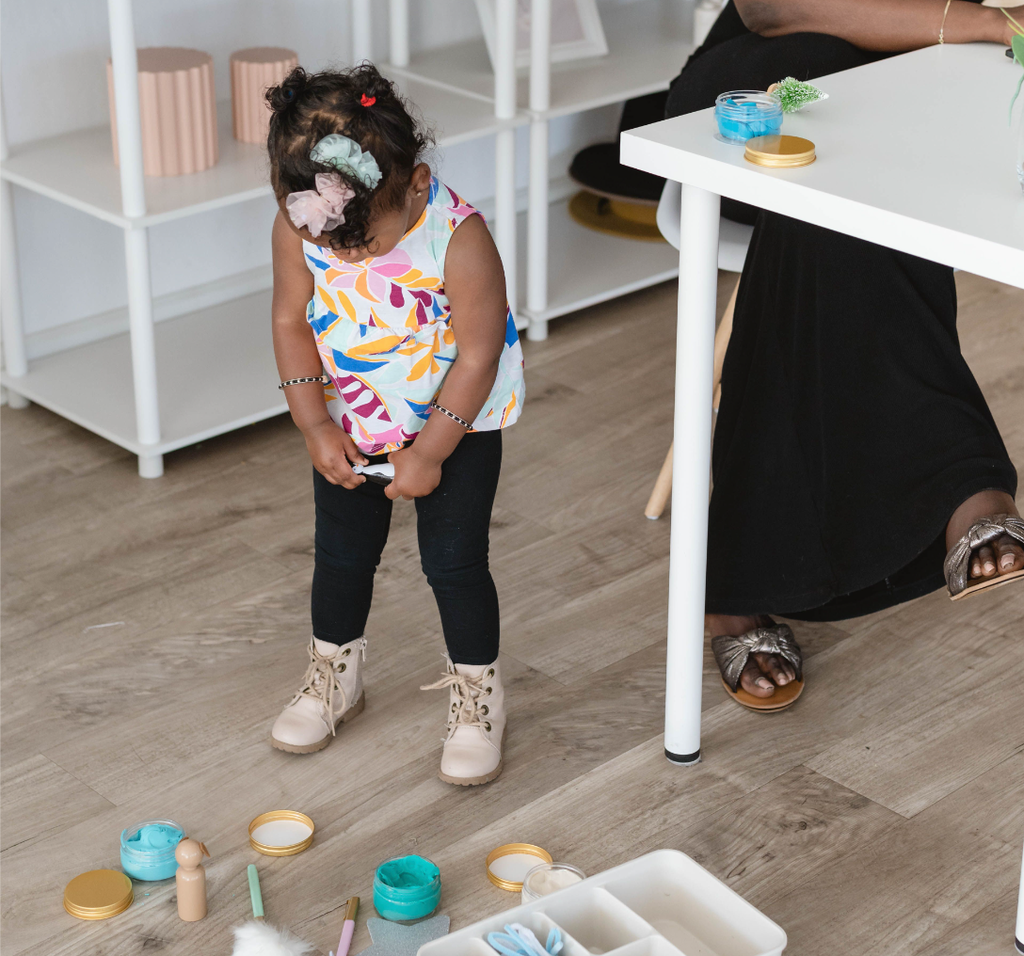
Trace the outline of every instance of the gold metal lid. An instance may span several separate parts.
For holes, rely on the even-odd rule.
[[[773,168],[788,168],[809,165],[816,160],[815,144],[808,139],[787,135],[772,134],[753,138],[747,141],[744,158],[753,164]]]
[[[514,843],[497,847],[489,853],[486,859],[486,865],[488,878],[493,884],[501,889],[513,892],[521,892],[523,879],[528,871],[539,862],[552,863],[553,859],[547,851],[538,846],[520,843]],[[509,856],[527,856],[535,858],[535,861],[524,862],[522,869],[523,871],[518,880],[508,878],[509,874],[503,877],[492,871],[491,866],[496,860]]]
[[[74,917],[85,920],[98,920],[110,918],[123,912],[131,906],[134,900],[132,880],[122,872],[106,869],[98,869],[81,874],[70,881],[65,888],[63,904],[66,911]]]
[[[248,828],[250,846],[261,854],[272,856],[285,856],[297,854],[312,845],[315,826],[311,818],[301,812],[289,810],[275,810],[260,815],[253,819]],[[254,834],[259,828],[272,823],[292,823],[291,827],[282,828],[281,840],[270,840],[267,830],[258,837]],[[304,829],[308,829],[308,835],[303,836]],[[292,834],[286,833],[290,829]]]

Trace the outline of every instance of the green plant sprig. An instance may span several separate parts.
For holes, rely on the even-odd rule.
[[[1011,42],[1011,49],[1014,55],[1014,61],[1024,69],[1024,27],[1004,8],[1000,7],[1001,12],[1007,17],[1015,34]],[[1012,121],[1013,108],[1024,84],[1024,72],[1022,72],[1010,104],[1009,113],[1010,121]]]

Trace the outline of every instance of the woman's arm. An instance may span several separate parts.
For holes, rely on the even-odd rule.
[[[503,266],[492,238],[482,218],[473,214],[456,228],[448,246],[445,263],[445,290],[451,306],[451,320],[458,344],[458,356],[445,377],[437,402],[466,421],[473,422],[495,384],[500,358],[504,347],[508,307]],[[434,410],[412,445],[388,457],[396,466],[396,478],[386,490],[389,497],[418,497],[431,493],[440,481],[441,464],[454,450],[466,432],[465,427]]]
[[[937,43],[946,4],[945,0],[735,0],[736,7],[747,28],[761,36],[772,37],[805,32],[825,34],[841,38],[865,50],[901,52],[920,48]],[[994,42],[1009,45],[1012,35],[1008,21],[999,9],[960,0],[951,0],[945,22],[944,40],[951,43]],[[1019,22],[1024,6],[1009,9]]]
[[[291,230],[279,211],[272,230],[273,278],[272,322],[274,347],[278,370],[282,380],[323,375],[323,366],[314,337],[306,318],[307,307],[314,290],[312,275],[304,263],[301,239]],[[322,385],[317,382],[286,387],[284,391],[293,420],[303,434],[314,466],[329,482],[351,488],[363,482],[365,478],[352,472],[350,462],[365,464],[367,460],[349,436],[333,421],[328,413]]]

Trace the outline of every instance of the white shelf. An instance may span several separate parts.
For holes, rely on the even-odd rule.
[[[232,135],[230,101],[218,103],[218,117],[220,157],[216,166],[198,173],[172,177],[147,177],[145,183],[147,216],[132,220],[123,216],[119,171],[114,164],[110,126],[95,127],[14,147],[0,169],[2,178],[118,226],[150,226],[271,194],[267,156],[264,146],[238,142]],[[491,102],[404,76],[396,78],[404,95],[417,105],[427,122],[435,128],[439,145],[450,146],[529,121],[525,113],[505,122],[495,119]]]
[[[552,118],[599,107],[664,89],[679,72],[692,50],[692,31],[694,0],[635,0],[635,2],[603,5],[600,9],[609,49],[608,55],[551,64],[551,104],[549,110],[534,115],[541,118]],[[480,39],[429,51],[414,57],[408,67],[387,66],[388,73],[418,79],[439,88],[489,100],[493,91],[494,77],[491,63],[484,41]],[[529,70],[522,70],[518,78],[517,101],[522,105],[528,103]]]
[[[155,446],[142,446],[137,440],[129,334],[121,334],[33,361],[26,376],[3,376],[2,383],[16,392],[136,454],[162,454],[287,411],[287,404],[277,387],[278,379],[272,344],[270,315],[271,291],[261,292],[155,324],[158,389],[161,414],[161,442]]]
[[[519,246],[518,293],[520,319],[548,320],[674,278],[678,275],[678,252],[666,242],[643,241],[618,237],[586,228],[571,218],[567,199],[549,205],[548,260],[548,308],[537,315],[526,308],[526,214],[521,214],[517,226]]]

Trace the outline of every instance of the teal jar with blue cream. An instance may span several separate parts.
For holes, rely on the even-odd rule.
[[[120,857],[123,870],[129,876],[138,881],[158,881],[168,879],[175,876],[178,864],[175,858],[175,849],[185,834],[181,826],[171,820],[148,820],[126,829],[121,834]]]
[[[438,907],[441,894],[440,869],[429,860],[415,855],[411,855],[386,861],[377,868],[374,881],[374,907],[383,919],[398,922],[413,922],[430,916]]]

